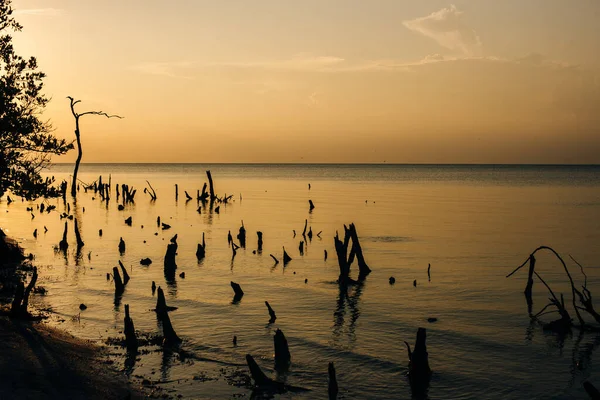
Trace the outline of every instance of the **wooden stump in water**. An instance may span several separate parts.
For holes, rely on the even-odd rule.
[[[129,304],[125,304],[124,330],[127,351],[133,353],[137,353],[138,347],[138,340],[136,335],[133,321],[130,316],[129,311]]]
[[[359,269],[359,279],[366,277],[371,271],[366,262],[363,255],[361,245],[360,245],[355,225],[352,222],[349,227],[351,237],[352,241],[351,255],[355,254],[358,263]]]
[[[285,250],[285,247],[283,247],[283,263],[285,267],[292,259],[287,253]]]
[[[268,309],[268,310],[270,317],[269,323],[274,323],[277,317],[274,311],[268,302],[269,301],[265,301],[265,304]]]
[[[121,261],[119,260],[118,262],[120,267],[123,274],[123,284],[126,286],[130,279],[130,277]]]
[[[328,396],[329,400],[335,400],[337,399],[338,391],[338,386],[334,364],[335,363],[331,362],[328,365]]]
[[[240,247],[241,247],[245,249],[246,247],[246,231],[242,220],[242,224],[240,228],[239,227],[239,232],[237,236],[238,241],[239,239]]]
[[[74,228],[77,244],[77,248],[80,249],[84,246],[84,242],[82,240],[79,229],[77,220],[75,217],[74,222]]]
[[[257,249],[258,253],[261,253],[262,251],[263,244],[263,240],[262,238],[263,234],[261,231],[257,231],[257,235],[258,239]]]
[[[124,253],[126,248],[125,243],[122,237],[121,237],[119,242],[118,249],[121,254],[123,254]]]
[[[212,176],[210,170],[207,170],[206,172],[209,183],[210,201],[212,203],[216,200],[216,196],[215,194],[213,181]]]
[[[124,287],[125,289],[123,282],[119,273],[119,269],[117,267],[113,267],[113,278],[115,285],[115,296],[119,296],[120,295],[124,292]]]
[[[62,240],[59,243],[59,249],[62,251],[66,251],[68,248],[68,243],[67,239],[68,227],[66,220],[65,222],[65,226],[64,228]]]
[[[156,307],[154,311],[158,313],[163,312],[167,312],[172,311],[177,309],[177,307],[175,307],[167,306],[166,301],[166,299],[164,295],[164,292],[160,286],[159,285],[157,292],[157,300]],[[154,280],[153,282],[153,291],[155,287],[155,285]]]
[[[175,242],[168,243],[166,253],[164,259],[164,274],[167,281],[171,282],[175,280],[175,271],[177,268],[176,261],[175,259],[178,246],[175,240]]]
[[[529,257],[529,264],[528,279],[526,287],[524,291],[525,296],[528,307],[528,313],[531,314],[532,310],[533,302],[532,298],[533,276],[534,273],[536,260],[533,254]]]
[[[235,303],[240,301],[244,294],[243,290],[242,290],[240,285],[232,281],[231,280],[230,284],[234,292],[234,296],[233,301]]]
[[[197,246],[196,256],[198,261],[201,261],[205,256],[205,249],[203,245],[199,243]]]
[[[163,334],[164,338],[163,343],[164,346],[174,346],[180,344],[181,340],[176,333],[173,327],[167,311],[163,310],[164,311],[157,312],[157,319],[161,322],[162,326]]]
[[[288,369],[291,362],[291,356],[289,351],[287,339],[281,330],[277,328],[274,338],[275,362],[275,369],[279,371],[284,371]]]
[[[408,374],[413,392],[422,393],[427,389],[431,375],[431,370],[428,361],[428,354],[426,346],[426,328],[418,328],[414,351],[411,352],[409,344],[405,342],[408,350],[409,360]]]
[[[273,380],[267,377],[250,354],[246,354],[246,359],[250,372],[253,381],[256,387],[263,388],[268,387],[276,389],[283,390],[284,388],[284,384]]]
[[[341,240],[337,231],[334,239],[334,243],[340,270],[340,274],[337,282],[344,285],[347,284],[353,284],[357,282],[350,277],[350,267],[356,257],[359,267],[358,281],[363,281],[371,271],[365,262],[354,224],[352,222],[348,227],[344,225],[344,241]],[[348,248],[350,244],[351,240],[353,242],[348,255]]]

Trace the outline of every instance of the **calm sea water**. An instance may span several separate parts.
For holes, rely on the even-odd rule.
[[[90,183],[102,175],[105,182],[126,183],[138,190],[135,203],[118,212],[115,195],[108,204],[81,190],[76,206],[69,198],[71,213],[79,217],[84,243],[82,259],[76,261],[71,221],[69,236],[70,248],[66,257],[53,251],[61,238],[64,223],[57,212],[32,215],[24,209],[36,203],[0,203],[0,225],[36,255],[36,264],[42,269],[39,283],[49,291],[46,296],[35,296],[34,303],[54,309],[53,323],[85,339],[103,340],[121,335],[125,304],[129,304],[137,331],[158,333],[151,282],[163,287],[169,304],[180,308],[169,314],[175,329],[183,341],[181,354],[150,348],[132,364],[117,360],[128,374],[166,382],[162,386],[190,398],[251,398],[251,389],[233,384],[247,373],[244,356],[252,353],[267,374],[311,391],[278,395],[282,399],[326,399],[328,362],[335,362],[341,395],[345,399],[410,399],[411,391],[406,377],[407,357],[403,340],[414,343],[417,327],[427,327],[429,359],[433,374],[429,390],[430,399],[586,399],[581,383],[587,379],[600,385],[597,351],[600,335],[574,333],[562,340],[530,322],[522,293],[526,282],[526,271],[506,280],[505,275],[524,261],[538,245],[551,245],[568,260],[569,253],[585,266],[590,290],[600,292],[600,166],[427,166],[393,165],[148,165],[87,164],[81,167],[80,180]],[[339,273],[332,237],[351,221],[355,223],[371,273],[364,284],[345,293],[334,283]],[[206,180],[205,170],[211,169],[217,194],[233,194],[233,203],[221,207],[221,214],[198,213],[195,195]],[[273,370],[273,334],[278,327],[286,334],[292,356],[291,370],[279,378]],[[555,291],[564,293],[570,301],[570,289],[556,259],[540,255],[537,269]],[[169,238],[178,233],[177,274],[185,271],[185,277],[168,286],[163,273],[163,258]],[[114,305],[114,286],[105,276],[120,259],[132,275],[119,306]],[[233,262],[227,243],[228,230],[236,236],[242,220],[248,233],[247,248],[239,250]],[[302,257],[298,249],[305,218],[315,234]],[[538,281],[534,286],[534,312],[546,305],[547,292]],[[238,304],[232,304],[230,281],[239,282],[246,294]],[[49,173],[59,179],[69,179],[72,165],[55,165]],[[194,254],[204,232],[206,236],[207,258],[198,264]],[[281,259],[283,245],[294,259],[286,267],[275,265],[269,254]],[[264,253],[254,254],[257,230],[264,233]],[[269,325],[265,299],[276,309],[277,321]],[[143,192],[147,179],[157,191],[156,203]],[[165,232],[156,228],[157,216],[173,227]],[[126,253],[120,257],[117,247],[121,236],[127,244]],[[52,200],[60,213],[66,210],[62,200]],[[147,268],[138,262],[145,256],[153,260]],[[572,267],[577,282],[583,282],[581,273]],[[308,200],[315,202],[316,209],[309,214]],[[134,221],[131,227],[123,222],[130,215]],[[175,184],[179,185],[179,201],[175,201]],[[427,278],[427,265],[431,263],[431,283]],[[195,200],[185,202],[185,189]],[[387,283],[390,276],[397,278],[394,286]],[[89,307],[80,314],[79,303]],[[37,240],[31,233],[38,228]]]

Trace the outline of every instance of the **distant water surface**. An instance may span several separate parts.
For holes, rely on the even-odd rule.
[[[158,333],[150,282],[164,287],[168,304],[179,308],[169,314],[186,353],[149,352],[132,365],[121,361],[126,372],[162,381],[187,398],[251,398],[251,390],[239,384],[246,372],[244,356],[249,352],[273,378],[273,333],[279,327],[287,337],[292,357],[290,372],[278,378],[311,391],[276,395],[282,399],[327,399],[327,363],[334,360],[343,399],[411,399],[404,339],[413,345],[418,327],[427,327],[429,359],[433,374],[429,392],[429,399],[587,399],[581,383],[587,379],[600,385],[597,352],[600,336],[589,333],[558,338],[530,322],[522,292],[526,283],[526,269],[509,279],[504,277],[541,244],[552,246],[572,265],[571,271],[578,282],[583,283],[582,275],[569,258],[569,253],[586,267],[588,288],[600,297],[600,166],[345,165],[143,164],[83,164],[78,178],[89,185],[101,175],[104,182],[125,183],[138,189],[135,203],[118,212],[115,191],[108,204],[89,191],[80,190],[76,205],[68,198],[72,213],[79,219],[85,245],[79,260],[74,256],[75,241],[70,220],[68,257],[52,251],[61,239],[65,220],[60,220],[57,212],[32,215],[24,209],[36,203],[0,203],[0,224],[36,255],[36,262],[42,269],[40,283],[49,294],[32,300],[57,312],[52,322],[86,339],[102,339],[121,335],[125,304],[130,304],[137,331]],[[339,273],[332,237],[350,222],[355,222],[367,262],[373,271],[363,284],[344,292],[334,283]],[[233,194],[232,204],[222,205],[218,215],[204,207],[197,213],[196,191],[201,189],[210,168],[218,195]],[[558,261],[547,255],[539,255],[537,269],[546,281],[570,302],[570,290]],[[120,304],[114,305],[113,283],[105,278],[120,259],[132,275]],[[167,285],[163,272],[163,258],[169,238],[178,234],[177,276],[176,283]],[[242,221],[247,231],[247,249],[239,249],[233,261],[227,243],[228,230],[235,238]],[[547,304],[547,291],[538,281],[534,285],[534,313]],[[298,249],[305,218],[314,235],[302,257]],[[73,165],[59,164],[47,172],[59,180],[70,179]],[[231,280],[239,283],[246,294],[238,304],[232,304]],[[206,259],[198,263],[194,254],[204,232],[207,244]],[[286,267],[275,265],[269,253],[281,260],[283,245],[294,259]],[[258,230],[264,233],[263,254],[254,254]],[[269,325],[265,299],[275,308],[278,319]],[[154,203],[143,191],[148,180],[159,197]],[[120,257],[117,248],[120,236],[126,241],[126,253]],[[164,231],[157,228],[157,216],[173,227]],[[68,210],[61,200],[51,200],[61,213]],[[146,256],[154,261],[148,268],[138,264]],[[123,222],[130,215],[134,221],[131,227]],[[431,263],[431,283],[427,277],[427,265]],[[308,199],[317,207],[309,214]],[[79,304],[84,302],[89,308],[80,313]],[[186,203],[185,190],[195,199]],[[179,199],[175,200],[175,184],[179,185]],[[390,276],[397,278],[394,286],[387,283]],[[38,228],[38,239],[31,235]]]

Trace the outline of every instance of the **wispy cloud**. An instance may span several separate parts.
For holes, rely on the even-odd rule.
[[[37,9],[20,9],[14,10],[13,14],[18,16],[19,15],[23,15],[46,16],[58,16],[62,14],[64,10],[53,8],[41,8]]]
[[[148,74],[153,75],[166,76],[176,78],[193,79],[190,75],[184,72],[189,72],[189,69],[193,67],[195,63],[187,61],[181,62],[148,62],[135,65],[129,69]]]
[[[193,79],[200,76],[207,71],[229,69],[240,71],[247,70],[277,70],[300,73],[364,73],[391,72],[409,72],[423,66],[441,63],[469,62],[506,63],[543,67],[562,68],[578,68],[576,66],[549,60],[535,53],[516,59],[507,59],[490,56],[464,55],[463,54],[446,56],[435,53],[418,60],[409,61],[389,59],[375,60],[364,60],[350,61],[340,57],[328,56],[318,56],[314,57],[296,56],[289,59],[270,61],[209,62],[184,61],[172,62],[151,62],[141,63],[130,67],[130,69],[141,73],[174,78]],[[262,94],[281,91],[289,89],[290,81],[243,80],[232,83],[255,86],[257,93]]]
[[[454,4],[449,7],[434,12],[426,16],[403,21],[403,25],[409,29],[432,39],[442,46],[452,50],[459,51],[465,55],[474,55],[478,53],[481,46],[480,38],[474,30],[467,26],[463,20],[463,12],[459,11]]]
[[[313,56],[304,54],[300,54],[288,59],[274,60],[243,61],[221,62],[197,62],[193,61],[177,62],[147,62],[138,64],[130,67],[130,69],[149,74],[167,76],[177,78],[189,78],[193,70],[211,68],[254,69],[279,70],[314,72],[324,72],[340,70],[346,64],[343,58],[328,56]]]
[[[289,59],[275,60],[252,61],[246,62],[225,62],[204,64],[204,66],[217,66],[224,67],[247,68],[275,69],[309,71],[326,71],[335,69],[344,64],[345,60],[343,58],[331,56],[315,56],[308,54],[298,54]]]

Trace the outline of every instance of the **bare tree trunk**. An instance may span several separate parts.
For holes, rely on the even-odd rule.
[[[80,137],[79,124],[79,118],[77,115],[75,118],[76,123],[76,127],[75,132],[78,151],[78,155],[76,161],[73,174],[73,179],[71,189],[71,196],[75,198],[77,193],[77,177],[80,164],[82,157],[82,149]],[[72,106],[73,110],[73,103]]]
[[[108,118],[123,118],[117,115],[110,115],[104,112],[100,111],[89,111],[81,113],[77,113],[74,107],[82,100],[75,100],[73,97],[69,96],[67,97],[70,101],[70,107],[73,115],[75,119],[75,123],[76,127],[75,132],[78,150],[78,156],[75,164],[72,183],[71,192],[72,197],[75,198],[77,193],[77,177],[80,164],[82,157],[82,148],[80,139],[79,118],[85,115],[99,115],[104,116]]]

